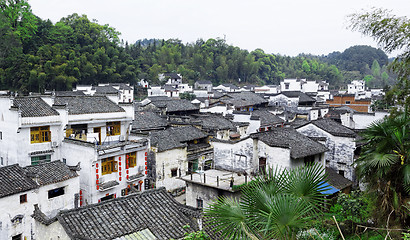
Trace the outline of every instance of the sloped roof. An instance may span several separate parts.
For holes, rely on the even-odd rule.
[[[40,164],[39,165],[27,166],[23,168],[27,176],[38,177],[38,185],[46,185],[63,181],[73,178],[78,176],[77,172],[72,170],[65,164],[59,160],[51,162]]]
[[[18,97],[20,98],[15,98],[13,101],[13,106],[11,107],[18,108],[21,112],[21,116],[24,117],[41,117],[59,115],[59,113],[44,101],[42,98],[38,97]]]
[[[118,94],[119,92],[119,90],[118,90],[113,87],[109,85],[105,86],[96,86],[92,88],[96,90],[96,92],[94,93],[99,94]]]
[[[229,104],[231,104],[236,107],[242,107],[258,105],[268,103],[268,101],[256,94],[252,92],[238,92],[236,93],[228,93],[227,96],[231,97],[226,99],[220,100],[223,102]]]
[[[159,188],[103,202],[99,204],[94,204],[79,208],[60,212],[58,220],[71,239],[113,239],[147,229],[159,240],[178,239],[183,238],[185,233],[198,230],[198,226],[195,218],[199,216],[200,211],[196,209],[180,204],[163,188]],[[187,229],[182,226],[190,225],[191,229]]]
[[[227,119],[222,116],[212,115],[205,115],[207,116],[199,117],[203,129],[223,130],[224,129],[236,129],[236,127],[233,122]]]
[[[195,82],[195,83],[203,85],[207,84],[208,85],[212,85],[212,82],[208,80],[199,80]]]
[[[120,90],[133,90],[133,88],[127,84],[125,83],[110,83],[111,86],[118,86]]]
[[[299,99],[299,103],[311,102],[315,102],[316,100],[308,95],[302,92],[298,91],[284,91],[279,94],[282,94],[289,98],[297,98]]]
[[[107,97],[103,96],[75,96],[73,97],[56,97],[54,105],[66,105],[67,103],[69,113],[70,115],[83,114],[101,113],[122,112],[126,111],[120,107],[116,104],[108,99]]]
[[[335,136],[347,137],[351,137],[353,138],[357,136],[357,134],[352,130],[346,127],[341,124],[334,121],[328,118],[325,118],[316,120],[310,122],[319,128]]]
[[[290,148],[290,153],[291,157],[295,159],[322,153],[329,150],[323,145],[307,137],[302,134],[291,128],[275,128],[270,131],[257,133],[252,135],[253,138],[256,138],[268,145],[272,147]]]
[[[154,105],[159,108],[166,108],[166,111],[169,112],[190,111],[200,110],[199,109],[199,108],[200,107],[196,106],[189,101],[185,99],[169,99],[165,100],[156,100],[158,101],[151,100],[153,105]]]
[[[207,137],[207,135],[202,132],[197,128],[192,126],[188,126],[182,127],[171,128],[164,130],[151,133],[151,145],[157,147],[159,152],[160,152],[176,148],[182,148],[187,146],[186,142]]]
[[[337,173],[336,171],[331,168],[327,167],[326,168],[327,180],[330,185],[340,190],[342,190],[347,187],[351,186],[353,183],[353,182]]]
[[[132,127],[133,130],[141,131],[146,130],[164,128],[168,126],[168,124],[167,120],[159,116],[157,113],[153,112],[145,111],[146,112],[140,111],[142,112],[135,112],[135,119],[133,120]]]
[[[55,91],[55,96],[85,96],[86,94],[82,91]]]
[[[259,119],[262,127],[274,124],[279,124],[284,123],[284,120],[272,113],[266,110],[256,110],[251,113],[251,120],[255,119]]]
[[[164,73],[164,76],[172,79],[181,79],[181,77],[176,73]]]
[[[3,167],[0,168],[0,198],[26,191],[37,188],[38,186],[35,181],[28,177],[22,167],[17,164]]]

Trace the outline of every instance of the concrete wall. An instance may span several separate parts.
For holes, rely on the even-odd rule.
[[[61,224],[57,221],[47,226],[43,224],[36,221],[35,222],[36,231],[35,238],[37,240],[71,240],[71,239],[67,234]]]
[[[374,115],[370,114],[357,114],[357,113],[353,115],[353,119],[355,123],[355,129],[364,129],[368,127],[371,123],[376,121],[381,120],[386,116],[389,114],[386,112],[375,112],[375,114]]]
[[[261,141],[257,141],[257,150],[256,148],[257,155],[257,159],[255,159],[255,160],[259,166],[259,158],[266,158],[266,163],[267,167],[274,168],[272,169],[281,168],[289,168],[293,167],[290,160],[290,149],[288,148],[271,147]]]
[[[326,166],[332,168],[338,172],[340,171],[344,171],[344,177],[352,181],[355,179],[354,168],[352,165],[354,158],[354,151],[356,147],[355,139],[354,138],[334,136],[327,132],[317,127],[312,124],[307,125],[297,129],[297,131],[307,136],[312,137],[326,137],[325,146],[330,150],[325,153],[325,158]]]
[[[187,154],[186,148],[177,148],[166,151],[162,152],[157,152],[155,157],[156,161],[156,188],[165,187],[169,191],[171,191],[185,186],[185,181],[178,179],[179,175],[179,171],[181,171],[181,176],[185,175],[188,169]],[[171,169],[174,169],[177,168],[177,177],[171,177]]]
[[[224,169],[230,171],[234,171],[241,172],[245,171],[249,173],[253,171],[257,163],[253,163],[253,139],[249,138],[235,143],[221,142],[212,142],[214,149],[214,164],[216,168]]]
[[[219,190],[216,188],[209,187],[194,183],[187,182],[186,193],[186,205],[194,207],[197,207],[197,199],[199,199],[203,200],[203,207],[204,209],[208,208],[209,204],[211,203],[219,197],[221,196],[225,196],[230,198],[234,198],[238,199],[240,196],[240,192],[232,193],[227,191]]]

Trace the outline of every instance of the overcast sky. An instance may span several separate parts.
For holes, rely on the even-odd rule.
[[[368,37],[363,37],[360,33],[348,31],[347,15],[376,7],[392,10],[395,15],[409,17],[410,9],[410,0],[280,0],[189,0],[28,0],[32,8],[34,14],[43,19],[49,19],[54,23],[73,13],[84,14],[90,19],[96,19],[101,24],[108,24],[122,33],[120,38],[131,44],[140,39],[149,38],[167,39],[176,38],[185,42],[193,42],[200,38],[204,39],[213,38],[225,38],[227,43],[251,51],[257,48],[263,49],[266,53],[270,53],[294,56],[300,53],[309,53],[318,55],[330,53],[334,51],[343,51],[350,46],[359,45],[368,45],[376,47],[375,41]]]

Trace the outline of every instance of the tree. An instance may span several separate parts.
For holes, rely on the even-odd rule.
[[[401,115],[393,118],[385,118],[384,120],[373,123],[370,127],[366,129],[362,135],[362,142],[366,144],[360,157],[356,162],[357,166],[356,170],[358,175],[364,182],[368,183],[368,190],[377,194],[378,208],[378,217],[386,217],[394,210],[394,215],[399,219],[405,220],[404,209],[401,207],[409,204],[404,201],[410,195],[410,122],[406,114],[402,113]]]
[[[311,219],[321,213],[320,209],[324,202],[323,196],[320,192],[326,189],[323,184],[325,180],[324,168],[320,165],[312,165],[310,166],[305,166],[290,170],[270,170],[265,174],[252,181],[242,189],[242,197],[238,200],[230,199],[225,197],[221,197],[211,204],[209,208],[205,210],[205,220],[213,227],[215,231],[220,231],[223,237],[229,239],[295,239],[297,231],[307,226]]]
[[[403,17],[397,17],[391,14],[391,11],[383,9],[372,9],[372,11],[363,13],[353,14],[350,15],[351,28],[371,37],[376,40],[379,45],[386,51],[390,53],[397,50],[402,52],[394,59],[390,67],[398,76],[398,78],[402,87],[402,91],[398,92],[398,96],[399,104],[405,105],[406,113],[410,99],[410,85],[409,81],[410,73],[410,19]]]

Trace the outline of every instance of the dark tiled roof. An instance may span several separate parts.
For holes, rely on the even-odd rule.
[[[171,100],[167,100],[163,101],[164,100],[155,101],[151,100],[154,105],[159,108],[166,108],[166,111],[169,112],[190,111],[196,111],[200,109],[198,108],[200,107],[196,106],[189,101],[184,99],[169,99]]]
[[[181,148],[187,146],[186,142],[207,137],[207,135],[201,132],[198,128],[191,126],[183,127],[172,128],[165,130],[151,133],[151,145],[157,147],[159,152],[160,152],[176,148]]]
[[[118,182],[114,180],[113,180],[111,181],[110,181],[100,184],[100,189],[102,190],[106,190],[115,186],[119,185],[119,182]]]
[[[266,110],[256,110],[251,113],[251,119],[259,119],[262,127],[276,124],[280,124],[284,123],[284,120],[277,116]]]
[[[132,124],[132,129],[138,131],[150,130],[161,129],[165,128],[169,125],[166,119],[160,117],[157,113],[146,111],[144,112],[135,112],[135,118]]]
[[[127,84],[123,83],[112,83],[109,85],[114,86],[118,86],[120,90],[133,90],[133,88]]]
[[[230,98],[220,100],[225,103],[231,104],[236,107],[241,107],[258,105],[268,103],[268,101],[256,94],[252,92],[240,92],[236,93],[231,93],[227,94]]]
[[[176,73],[164,73],[164,76],[172,79],[181,79],[181,77]]]
[[[59,115],[59,113],[45,102],[44,100],[39,97],[22,97],[20,98],[15,98],[13,101],[13,107],[18,108],[20,109],[22,118],[23,117],[41,117]]]
[[[199,210],[185,206],[175,201],[171,195],[164,188],[160,188],[111,200],[104,202],[66,211],[61,211],[58,220],[62,225],[68,236],[74,239],[112,239],[133,233],[148,228],[155,236],[158,240],[178,239],[183,238],[185,233],[198,230],[198,226],[195,218],[200,216]],[[184,228],[188,223],[192,229],[189,230]]]
[[[290,122],[291,127],[295,128],[295,129],[305,125],[309,123],[309,121],[305,119],[300,118],[296,118],[294,121]]]
[[[204,116],[199,116],[197,119],[200,123],[203,129],[215,130],[236,129],[236,127],[233,122],[227,119],[222,116],[214,115],[202,115]]]
[[[0,168],[0,198],[26,191],[37,188],[39,186],[32,179],[28,177],[23,169],[17,164],[3,167]]]
[[[83,114],[99,113],[120,112],[125,112],[125,110],[120,107],[106,97],[102,96],[77,96],[73,97],[56,97],[55,101],[55,105],[63,105],[67,104],[69,113],[70,115]]]
[[[96,92],[94,93],[99,94],[118,94],[119,92],[119,90],[118,90],[113,87],[108,85],[109,86],[96,86],[92,88],[95,88]]]
[[[55,96],[85,96],[85,93],[82,91],[56,91],[55,94]]]
[[[347,179],[339,174],[334,170],[328,167],[326,167],[326,171],[328,183],[332,186],[340,190],[342,190],[347,187],[351,186],[354,183],[348,179]]]
[[[270,131],[253,134],[252,138],[256,138],[268,145],[272,147],[290,148],[291,153],[291,157],[295,159],[317,154],[325,152],[328,150],[325,146],[299,133],[295,130],[291,128],[275,128]]]
[[[76,172],[71,170],[68,166],[59,160],[51,162],[37,165],[29,166],[23,168],[27,176],[34,177],[38,177],[38,185],[46,185],[63,181],[79,176]]]
[[[240,88],[236,86],[236,85],[228,83],[224,84],[221,84],[225,87],[229,87],[231,89],[238,89]]]
[[[322,119],[320,119],[310,122],[319,128],[335,136],[347,137],[351,137],[353,138],[357,136],[357,134],[352,130],[330,119],[326,118]]]
[[[206,85],[204,84],[210,85],[208,84],[212,85],[212,82],[208,80],[200,80],[196,81],[197,84]]]
[[[299,99],[299,103],[313,102],[317,101],[315,99],[302,92],[298,91],[284,91],[280,94],[282,94],[289,98],[297,98]]]

